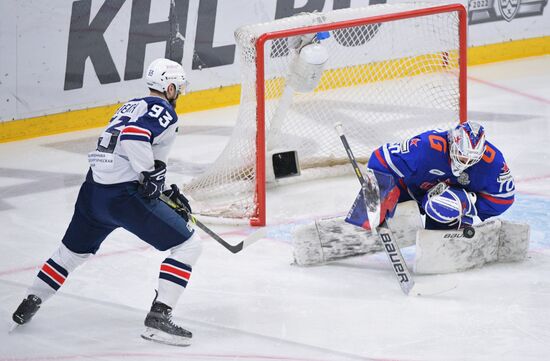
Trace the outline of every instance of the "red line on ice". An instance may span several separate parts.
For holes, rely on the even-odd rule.
[[[153,247],[147,245],[146,246],[142,246],[130,249],[123,250],[103,253],[98,254],[91,258],[90,261],[100,258],[114,256],[112,255],[124,254],[132,252],[141,251],[148,249]],[[42,263],[38,265],[36,265],[16,268],[4,270],[0,270],[0,277],[3,276],[17,273],[22,272],[35,270],[38,272],[41,267],[44,264]],[[237,235],[241,235],[245,236],[247,233],[241,230],[242,231],[232,231],[220,233],[220,236]]]
[[[550,104],[550,99],[548,99],[530,94],[519,91],[515,89],[504,86],[497,84],[484,80],[470,76],[468,76],[468,79],[485,85],[505,91],[511,93],[522,96],[529,99],[541,102],[548,104]]]

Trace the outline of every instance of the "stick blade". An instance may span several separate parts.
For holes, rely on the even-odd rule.
[[[242,241],[243,243],[243,248],[245,248],[249,246],[259,240],[266,237],[267,233],[267,229],[263,226],[262,228],[254,232],[249,235]]]
[[[254,243],[260,239],[265,238],[267,231],[265,228],[263,228],[253,233],[237,244],[232,245],[222,240],[218,240],[218,242],[222,243],[228,250],[234,254],[241,252],[245,248],[249,246]]]
[[[457,288],[458,284],[457,280],[441,280],[437,281],[432,279],[432,281],[425,282],[421,283],[415,283],[414,287],[411,288],[408,294],[410,296],[433,296],[445,293]]]

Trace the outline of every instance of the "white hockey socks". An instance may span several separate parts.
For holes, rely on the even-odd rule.
[[[183,243],[171,249],[171,255],[163,261],[160,268],[158,291],[157,301],[174,308],[178,300],[188,283],[192,272],[192,268],[196,262],[202,250],[202,246],[200,238],[195,232],[190,238]]]
[[[69,274],[71,272],[86,261],[91,254],[78,254],[69,250],[65,245],[61,244],[57,250],[52,255],[43,265],[33,283],[29,289],[27,294],[32,294],[37,296],[44,302],[56,293],[57,290],[62,286]]]

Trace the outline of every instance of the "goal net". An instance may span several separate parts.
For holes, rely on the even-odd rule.
[[[466,11],[462,5],[416,4],[386,4],[316,13],[306,13],[265,23],[240,27],[235,34],[242,74],[241,97],[238,118],[229,141],[219,157],[208,170],[183,186],[183,191],[193,199],[193,209],[199,214],[217,217],[244,219],[255,225],[264,225],[266,220],[266,188],[292,182],[329,176],[352,170],[333,125],[337,121],[342,123],[358,160],[364,163],[375,148],[387,142],[396,142],[431,128],[447,128],[466,118]]]

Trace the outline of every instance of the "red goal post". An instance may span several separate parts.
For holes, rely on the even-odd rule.
[[[440,126],[447,126],[453,121],[466,121],[466,92],[467,12],[462,4],[436,5],[413,5],[374,5],[364,9],[373,15],[330,22],[332,14],[336,14],[335,19],[346,12],[338,11],[316,14],[317,19],[327,17],[329,21],[303,26],[291,26],[281,29],[283,19],[274,21],[273,30],[241,40],[241,64],[252,58],[254,63],[253,76],[244,71],[239,118],[232,136],[221,156],[207,172],[183,187],[195,201],[206,206],[200,207],[199,213],[216,217],[248,219],[251,225],[262,226],[266,224],[266,170],[269,162],[267,144],[269,134],[277,133],[279,144],[284,144],[288,138],[297,137],[299,142],[317,143],[309,148],[331,148],[330,152],[322,156],[312,156],[314,166],[299,164],[306,168],[325,167],[319,159],[329,157],[329,167],[336,163],[334,159],[337,151],[322,142],[331,135],[317,133],[319,125],[310,125],[307,130],[297,130],[307,117],[321,119],[324,113],[318,111],[324,101],[319,101],[319,94],[330,93],[332,97],[357,107],[357,103],[366,103],[383,92],[385,98],[395,97],[398,101],[388,103],[385,99],[371,103],[379,114],[385,115],[394,109],[401,107],[418,117],[437,112],[450,113]],[[357,63],[355,54],[353,64],[343,64],[345,53],[337,65],[324,70],[321,83],[311,94],[297,94],[282,107],[291,61],[283,62],[283,58],[290,58],[288,47],[289,39],[311,34],[326,32],[341,40],[356,37],[360,48],[381,34],[392,23],[392,33],[378,48],[365,50],[366,57],[385,47],[396,47],[400,37],[407,37],[414,29],[421,28],[421,32],[409,42],[421,42],[423,37],[439,36],[453,38],[441,45],[436,41],[417,53],[400,53],[398,49],[383,59],[377,58],[369,63]],[[367,116],[360,112],[349,118],[364,122],[357,128],[368,129],[362,133],[365,138],[383,127],[376,125],[376,114]],[[310,157],[310,149],[303,149],[296,153],[301,161]],[[345,45],[343,50],[329,48],[329,58],[349,50]],[[421,127],[419,122],[408,131],[400,132],[400,136],[411,135]],[[395,127],[404,116],[392,116],[388,128]],[[420,98],[404,105],[400,101],[414,95]],[[433,78],[439,71],[450,85]],[[370,94],[367,88],[373,84],[384,84]],[[365,146],[365,155],[372,148],[375,142],[370,140]],[[400,30],[399,23],[405,23],[409,18],[414,22]],[[271,28],[270,23],[258,24],[259,30]],[[429,89],[427,95],[415,95],[418,90]],[[253,148],[253,159],[240,160],[248,157],[249,148]],[[276,120],[281,108],[285,109],[281,119]],[[228,199],[227,206],[220,202],[219,197]],[[432,103],[423,103],[428,97],[434,97]],[[307,102],[316,103],[316,107],[307,107]],[[328,115],[321,126],[327,128]],[[253,40],[253,45],[248,49],[246,43]],[[209,209],[210,198],[216,205]],[[232,194],[236,196],[237,202],[230,200]],[[276,121],[285,123],[275,128]],[[343,92],[344,96],[334,95],[335,92]],[[295,144],[289,149],[301,147]],[[356,84],[363,89],[355,90]],[[351,14],[354,9],[345,9]],[[420,80],[424,76],[430,80]]]

